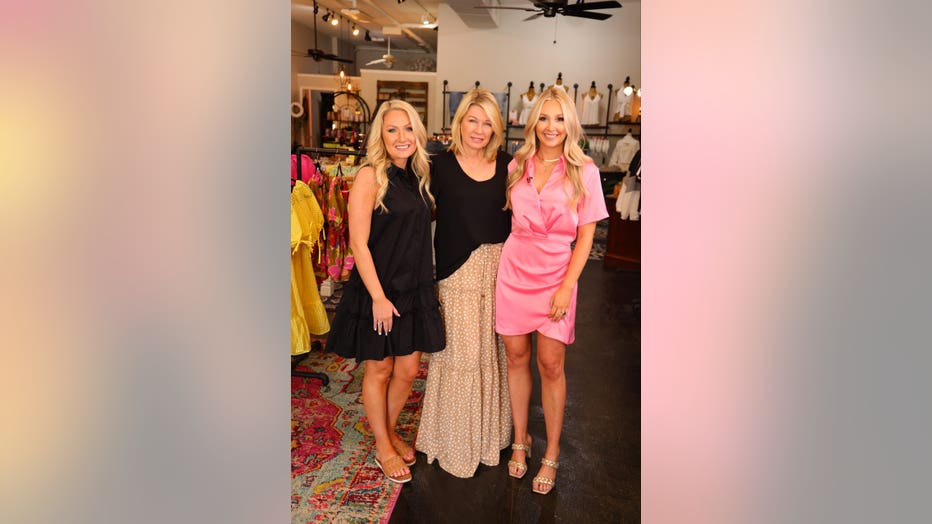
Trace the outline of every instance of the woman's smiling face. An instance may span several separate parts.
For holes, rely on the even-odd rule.
[[[408,115],[405,111],[398,109],[393,109],[386,112],[383,116],[383,122],[381,134],[387,155],[391,158],[393,164],[401,168],[405,167],[407,159],[416,152],[416,137]]]

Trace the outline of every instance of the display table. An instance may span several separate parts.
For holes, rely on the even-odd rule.
[[[625,269],[640,270],[641,238],[640,227],[641,221],[622,220],[619,213],[616,209],[616,196],[605,196],[606,202],[610,214],[605,253],[603,262],[605,266]]]

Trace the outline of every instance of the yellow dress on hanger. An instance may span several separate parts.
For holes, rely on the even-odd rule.
[[[297,181],[291,194],[291,355],[307,353],[310,349],[310,335],[321,335],[327,333],[330,328],[327,313],[319,294],[310,255],[313,246],[321,244],[324,224],[323,214],[317,201],[309,187],[301,181]]]

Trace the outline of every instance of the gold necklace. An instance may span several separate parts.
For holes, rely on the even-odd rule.
[[[560,158],[560,156],[557,157],[553,159],[545,159],[539,156],[537,156],[538,159],[543,162],[548,163],[552,163],[557,162]]]

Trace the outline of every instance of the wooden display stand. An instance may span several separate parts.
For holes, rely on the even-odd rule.
[[[610,218],[606,244],[606,250],[603,262],[603,266],[640,271],[641,241],[640,221],[626,220],[621,219],[620,214],[616,209],[616,196],[606,196],[606,202],[610,214]]]

